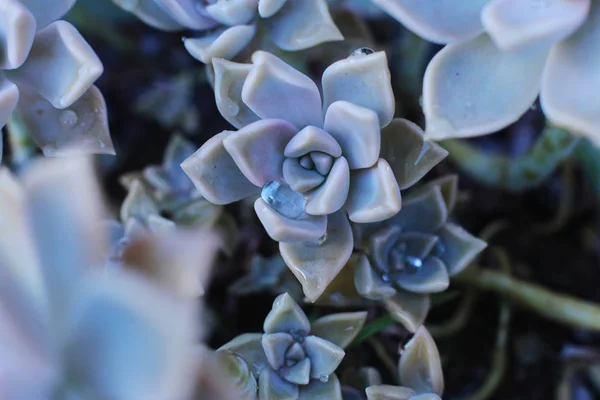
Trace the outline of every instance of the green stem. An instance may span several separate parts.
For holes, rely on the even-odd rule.
[[[542,183],[555,170],[556,166],[572,153],[579,140],[579,138],[562,129],[551,127],[547,127],[529,150],[524,154],[518,157],[512,157],[496,154],[491,154],[476,147],[468,141],[455,139],[447,140],[440,143],[450,153],[448,157],[463,172],[485,185],[514,192],[524,191]]]
[[[566,295],[554,292],[536,284],[526,282],[512,277],[506,273],[497,271],[472,268],[455,277],[455,282],[475,287],[481,290],[495,293],[536,313],[550,320],[573,327],[586,329],[600,332],[600,305],[582,300]]]

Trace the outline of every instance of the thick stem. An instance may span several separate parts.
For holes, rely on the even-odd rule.
[[[481,290],[493,292],[538,314],[553,321],[570,326],[596,331],[600,331],[600,304],[580,300],[570,296],[554,292],[535,284],[522,281],[502,272],[484,269],[477,269],[473,268],[454,278],[456,282],[473,286]]]

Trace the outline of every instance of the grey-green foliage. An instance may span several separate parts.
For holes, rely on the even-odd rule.
[[[46,155],[62,156],[75,153],[115,154],[109,135],[105,103],[101,93],[93,84],[103,71],[102,63],[93,50],[73,25],[60,19],[75,4],[76,0],[66,0],[49,2],[35,1],[5,0],[0,11],[0,30],[3,41],[0,59],[0,126],[4,126],[12,115],[19,121],[11,127],[26,132]]]
[[[362,253],[354,263],[354,282],[358,293],[367,299],[383,301],[390,313],[408,329],[414,332],[424,320],[430,307],[430,294],[443,291],[448,287],[450,277],[459,273],[485,248],[486,243],[470,234],[460,227],[448,221],[456,200],[457,188],[457,176],[446,176],[415,189],[406,197],[401,211],[390,219],[374,224],[355,225],[356,246]]]
[[[272,310],[267,316],[263,325],[264,333],[250,333],[240,335],[220,348],[217,352],[229,352],[238,356],[246,362],[252,374],[240,383],[239,376],[234,377],[243,391],[252,385],[252,378],[258,382],[258,399],[263,400],[287,399],[342,400],[341,387],[335,372],[345,353],[343,349],[350,344],[363,326],[366,316],[366,312],[343,313],[330,315],[317,319],[311,324],[305,314],[293,298],[286,293],[279,296],[274,301]],[[238,367],[234,368],[244,375],[246,369]],[[251,399],[257,394],[252,393],[246,398]]]
[[[368,400],[440,400],[444,389],[444,382],[440,357],[437,347],[430,334],[424,327],[420,327],[411,339],[405,346],[400,348],[400,356],[398,364],[398,380],[402,386],[377,384],[367,387],[366,392]]]

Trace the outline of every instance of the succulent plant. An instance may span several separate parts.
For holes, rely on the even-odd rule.
[[[439,353],[434,341],[430,334],[424,327],[420,327],[406,345],[400,348],[400,357],[398,365],[398,379],[403,386],[383,385],[374,385],[366,388],[367,400],[440,400],[444,387],[444,382]]]
[[[189,29],[206,32],[201,37],[184,39],[185,48],[197,59],[208,64],[216,57],[231,59],[251,42],[259,26],[264,26],[267,35],[281,50],[292,51],[305,49],[324,42],[342,40],[343,36],[332,21],[326,0],[230,0],[113,0],[116,4],[133,13],[150,25],[163,30],[176,30]]]
[[[393,217],[380,223],[355,226],[356,247],[363,252],[354,263],[354,282],[358,293],[367,299],[383,301],[392,316],[413,332],[423,323],[430,306],[429,294],[436,293],[446,290],[449,284],[449,278],[459,273],[486,247],[486,243],[470,234],[460,227],[448,221],[456,200],[457,184],[457,176],[446,176],[415,189],[405,200],[402,210]]]
[[[600,6],[592,0],[533,0],[529,1],[509,0],[479,0],[459,3],[454,1],[426,2],[395,0],[373,0],[410,29],[429,40],[440,43],[450,43],[433,58],[426,71],[423,87],[423,108],[427,122],[427,137],[434,140],[456,137],[478,136],[499,130],[514,122],[530,108],[539,93],[542,108],[547,118],[558,126],[586,136],[600,145],[600,133],[597,128],[600,104],[594,96],[594,88],[600,89],[600,77],[597,68],[600,49],[597,38],[600,24]]]
[[[258,380],[258,396],[259,400],[296,399],[341,399],[341,389],[339,381],[334,372],[344,357],[344,348],[348,346],[361,329],[366,318],[366,312],[341,313],[326,316],[318,319],[311,324],[302,310],[292,297],[286,293],[279,296],[274,301],[272,310],[267,316],[264,323],[264,333],[253,333],[240,335],[221,347],[218,352],[227,351],[239,356],[248,364],[253,375]]]
[[[102,64],[90,46],[75,28],[67,22],[58,20],[73,6],[76,0],[38,1],[6,0],[0,12],[3,39],[0,84],[0,126],[4,126],[11,116],[15,116],[27,132],[46,155],[63,155],[75,152],[110,154],[115,154],[108,130],[105,102],[101,93],[93,84],[103,71]]]
[[[322,75],[323,101],[316,85],[312,80],[268,52],[255,52],[252,65],[234,63],[220,59],[214,61],[217,106],[224,117],[240,130],[224,131],[210,139],[193,155],[182,163],[182,168],[192,180],[203,197],[216,204],[226,204],[261,193],[253,207],[269,235],[280,244],[280,251],[286,263],[302,283],[305,295],[314,302],[352,254],[352,234],[349,221],[363,223],[383,220],[397,213],[401,206],[400,189],[412,185],[448,153],[435,144],[425,146],[420,129],[404,119],[393,119],[394,101],[385,53],[362,49],[354,54],[329,66]]]
[[[72,158],[67,160],[42,160],[29,167],[22,179],[22,185],[4,168],[0,169],[0,303],[1,317],[0,366],[1,372],[0,397],[30,399],[71,398],[150,399],[183,398],[188,388],[181,378],[191,371],[190,351],[195,345],[199,327],[195,303],[177,296],[139,274],[127,270],[111,271],[103,268],[105,236],[96,229],[103,213],[100,194],[89,161]],[[180,264],[184,259],[197,261],[200,255],[207,260],[212,257],[197,241],[195,246],[186,246],[184,258],[181,250],[162,252],[160,259],[169,265]]]
[[[131,173],[121,177],[122,184],[128,189],[128,193],[120,209],[120,221],[114,220],[106,221],[105,226],[109,233],[110,243],[107,260],[110,265],[117,266],[123,263],[124,252],[133,240],[156,235],[160,236],[175,231],[176,226],[211,229],[217,227],[228,238],[223,250],[230,251],[237,242],[234,224],[223,211],[223,207],[211,203],[202,198],[181,168],[180,163],[194,152],[195,146],[181,135],[175,135],[168,144],[162,165],[148,166],[140,173]]]

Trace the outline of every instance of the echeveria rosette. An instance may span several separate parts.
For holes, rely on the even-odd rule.
[[[242,358],[247,364],[258,383],[258,396],[259,400],[298,399],[317,399],[342,400],[340,382],[334,372],[345,355],[344,348],[348,346],[360,331],[366,319],[366,312],[343,313],[330,315],[318,319],[311,324],[299,305],[287,293],[279,296],[274,301],[272,310],[267,316],[263,325],[264,334],[254,333],[240,335],[220,348],[218,352],[230,352]]]
[[[101,93],[93,84],[103,71],[103,66],[93,50],[77,30],[67,22],[58,20],[73,6],[76,0],[45,1],[37,0],[4,0],[0,16],[3,41],[0,68],[0,126],[4,126],[15,111],[18,121],[46,155],[64,155],[76,152],[107,154],[114,154],[108,128],[105,103]]]
[[[218,204],[227,204],[258,193],[262,187],[262,197],[255,201],[255,210],[270,236],[280,242],[281,255],[302,284],[305,295],[314,302],[344,265],[352,253],[352,234],[349,221],[360,223],[381,221],[397,213],[401,206],[400,187],[411,185],[445,156],[445,152],[435,145],[419,159],[423,143],[421,135],[406,121],[393,118],[394,102],[386,56],[383,52],[371,53],[367,51],[336,62],[327,68],[322,77],[323,100],[315,82],[268,52],[255,52],[252,64],[240,64],[220,59],[213,62],[215,69],[215,94],[219,111],[239,131],[225,131],[212,138],[181,165],[205,199]],[[383,154],[391,156],[389,163],[383,158]],[[403,139],[406,143],[398,146]]]
[[[460,272],[486,247],[486,243],[470,234],[460,227],[447,221],[456,199],[457,183],[457,176],[447,176],[415,189],[405,200],[402,210],[390,219],[377,224],[359,225],[355,227],[358,248],[364,252],[355,263],[354,278],[356,289],[360,295],[368,299],[383,301],[390,314],[409,330],[414,332],[423,322],[429,309],[430,303],[429,295],[446,290],[449,284],[449,279]]]
[[[444,389],[444,382],[440,356],[436,344],[427,330],[422,325],[406,345],[400,348],[400,357],[398,365],[398,379],[402,386],[386,385],[377,385],[369,386],[366,390],[367,400],[440,400]]]
[[[150,399],[185,398],[186,384],[181,378],[191,371],[190,349],[197,343],[196,303],[180,299],[139,274],[128,271],[106,271],[102,265],[105,237],[97,228],[103,213],[100,194],[91,164],[76,157],[65,160],[41,160],[29,167],[18,182],[7,169],[0,169],[0,316],[2,323],[0,347],[0,397],[30,399],[71,398]],[[198,254],[194,254],[194,264],[198,263]]]
[[[192,56],[206,64],[216,57],[230,59],[244,49],[253,39],[259,23],[264,27],[265,33],[280,49],[287,51],[294,51],[306,49],[324,42],[343,40],[343,36],[333,22],[329,12],[326,0],[150,0],[112,0],[117,4],[136,15],[145,22],[159,29],[173,31],[188,29],[205,32],[201,37],[184,39],[185,46]]]
[[[444,1],[374,0],[399,20],[426,39],[449,44],[432,59],[424,76],[423,107],[427,122],[427,136],[433,140],[484,135],[497,131],[516,121],[534,102],[539,94],[542,108],[549,121],[558,126],[583,135],[600,145],[600,103],[594,93],[600,90],[600,42],[596,39],[600,34],[600,5],[590,0],[547,0],[531,1],[509,0]]]

